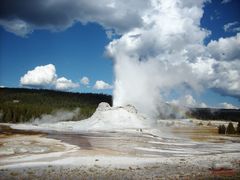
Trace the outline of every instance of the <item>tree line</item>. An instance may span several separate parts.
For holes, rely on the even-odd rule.
[[[218,133],[221,134],[240,134],[240,123],[239,121],[236,128],[234,127],[232,122],[230,122],[227,127],[224,125],[219,125],[218,128]]]
[[[187,113],[186,112],[187,117],[199,119],[206,120],[224,120],[228,121],[239,122],[240,120],[240,109],[223,109],[205,108],[193,108],[189,109]]]
[[[0,122],[8,122],[15,123],[26,122],[33,118],[39,117],[43,114],[50,114],[55,111],[61,109],[70,111],[80,107],[80,111],[78,115],[78,119],[84,119],[90,117],[94,112],[100,102],[106,102],[112,105],[112,96],[103,94],[83,93],[64,92],[60,91],[40,89],[13,88],[0,88]]]

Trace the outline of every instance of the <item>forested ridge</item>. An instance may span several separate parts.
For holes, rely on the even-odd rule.
[[[205,120],[222,120],[238,122],[240,121],[240,109],[225,109],[207,108],[190,108],[187,113],[186,113],[188,117],[193,118],[195,118]]]
[[[65,92],[52,90],[36,89],[14,88],[0,88],[0,122],[10,122],[14,123],[23,122],[29,121],[30,119],[39,117],[43,114],[50,114],[55,111],[60,110],[68,110],[70,111],[80,107],[80,111],[78,115],[77,119],[84,119],[90,117],[94,112],[96,108],[100,102],[106,102],[112,105],[112,96],[103,94],[81,93]]]

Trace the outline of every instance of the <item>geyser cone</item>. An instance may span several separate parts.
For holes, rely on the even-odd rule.
[[[94,114],[88,119],[84,120],[80,122],[82,126],[83,126],[88,130],[102,130],[123,129],[127,129],[144,128],[148,128],[150,125],[148,119],[138,113],[135,107],[131,105],[129,105],[121,107],[112,107],[107,103],[103,102],[101,103],[100,103]]]

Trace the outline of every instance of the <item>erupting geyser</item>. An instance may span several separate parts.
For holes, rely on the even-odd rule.
[[[106,53],[114,62],[115,82],[113,95],[114,97],[113,106],[124,106],[128,104],[132,104],[141,112],[152,118],[160,117],[163,113],[165,117],[165,111],[168,107],[165,102],[179,99],[182,96],[200,91],[206,86],[205,80],[209,78],[208,74],[213,74],[211,67],[212,60],[207,51],[204,40],[208,35],[208,31],[201,27],[200,24],[203,13],[204,0],[198,1],[170,0],[152,0],[149,2],[150,8],[141,12],[141,25],[123,33],[121,37],[117,39],[113,39],[106,47]],[[172,98],[171,94],[177,91],[177,97]]]

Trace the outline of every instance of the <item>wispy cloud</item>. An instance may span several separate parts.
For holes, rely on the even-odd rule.
[[[240,30],[240,26],[236,26],[240,24],[239,23],[238,21],[233,21],[235,22],[231,22],[224,25],[223,28],[225,32],[239,32]]]
[[[232,0],[222,0],[221,3],[222,4],[230,3]]]

